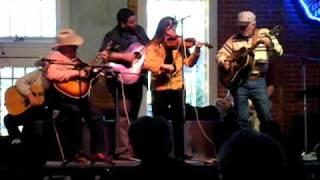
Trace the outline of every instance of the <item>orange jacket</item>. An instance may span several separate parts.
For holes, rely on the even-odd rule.
[[[164,77],[160,70],[160,65],[163,64],[166,56],[166,51],[163,45],[155,42],[151,42],[146,48],[145,52],[145,56],[144,69],[150,70],[152,72],[151,89],[154,90],[181,90],[183,87],[183,64],[188,65],[186,66],[191,67],[195,65],[199,57],[199,54],[193,53],[188,57],[184,59],[181,53],[177,50],[172,50],[174,60],[173,64],[175,65],[176,71]]]

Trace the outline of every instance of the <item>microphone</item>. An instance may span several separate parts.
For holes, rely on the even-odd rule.
[[[176,21],[179,22],[181,21],[181,22],[185,20],[186,19],[191,17],[191,15],[189,15],[187,16],[183,17],[180,19]]]
[[[34,66],[39,67],[44,67],[47,63],[45,59],[41,59],[36,61],[35,60]]]
[[[57,60],[51,59],[42,58],[40,59],[36,61],[35,60],[34,66],[41,67],[42,67],[48,64],[52,64]]]

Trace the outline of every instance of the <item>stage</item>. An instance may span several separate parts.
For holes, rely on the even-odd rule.
[[[117,179],[127,179],[134,178],[126,176],[126,174],[130,174],[130,172],[134,171],[139,162],[131,161],[117,160],[113,160],[112,163],[104,163],[100,162],[92,164],[83,164],[72,162],[65,164],[60,161],[48,161],[43,167],[36,171],[37,175],[36,176],[44,180],[51,180],[55,179],[64,180],[94,180]],[[218,178],[219,172],[217,164],[208,164],[204,162],[195,161],[191,160],[187,160],[186,163],[191,164],[193,168],[197,170],[200,174],[196,175],[203,178],[200,179],[213,179]],[[0,167],[0,180],[13,180],[12,176],[16,176],[16,173],[21,173],[21,170],[13,170],[8,167]],[[18,177],[25,177],[22,173],[22,175]]]
[[[83,164],[72,162],[65,165],[59,161],[48,161],[38,172],[38,178],[40,175],[42,180],[101,180],[112,179],[128,179],[133,178],[125,176],[130,172],[134,171],[136,167],[139,163],[131,161],[120,161],[114,160],[112,164],[103,163],[87,164]],[[185,162],[193,165],[194,168],[198,170],[200,179],[219,180],[220,173],[218,164],[207,164],[200,162],[190,160]],[[320,162],[315,160],[310,161],[304,161],[303,169],[301,172],[303,176],[301,180],[316,180],[320,178]],[[0,180],[12,180],[13,173],[18,173],[8,169],[8,167],[0,167]],[[288,171],[290,179],[298,176],[293,176],[292,169]]]

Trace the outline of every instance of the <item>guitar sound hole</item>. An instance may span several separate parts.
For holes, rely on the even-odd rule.
[[[142,55],[140,55],[142,54],[138,52],[134,52],[135,57],[138,59],[140,59]]]

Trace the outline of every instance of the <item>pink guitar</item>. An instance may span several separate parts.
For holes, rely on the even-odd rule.
[[[136,43],[131,44],[127,50],[126,51],[136,55],[136,59],[129,67],[122,64],[120,64],[113,62],[109,62],[108,65],[112,68],[113,72],[117,72],[120,74],[119,75],[118,79],[125,84],[132,84],[138,81],[139,78],[141,74],[141,70],[144,62],[145,56],[145,46],[138,42],[134,42]]]

